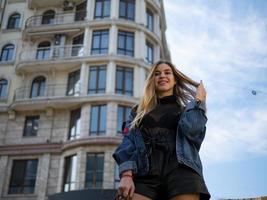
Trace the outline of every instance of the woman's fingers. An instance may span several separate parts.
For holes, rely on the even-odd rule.
[[[127,177],[123,177],[120,182],[119,191],[119,193],[125,197],[129,197],[132,198],[134,193],[135,188],[134,185],[132,178]]]

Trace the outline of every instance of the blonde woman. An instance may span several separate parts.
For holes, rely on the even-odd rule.
[[[144,88],[144,92],[139,104],[133,108],[124,128],[125,135],[122,142],[114,152],[113,156],[119,166],[120,178],[119,191],[120,195],[126,199],[141,200],[188,200],[209,199],[210,195],[204,181],[201,161],[199,155],[200,146],[205,136],[206,127],[205,126],[207,119],[205,114],[206,110],[205,106],[206,92],[202,82],[198,83],[192,80],[176,69],[174,65],[165,61],[159,61],[152,67]]]

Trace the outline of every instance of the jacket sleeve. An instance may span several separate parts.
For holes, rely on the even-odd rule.
[[[200,103],[194,100],[193,100],[186,105],[185,109],[182,113],[178,124],[178,131],[190,140],[196,147],[199,150],[202,143],[204,139],[206,130],[206,126],[207,118],[205,114],[206,109],[205,102]]]
[[[126,122],[124,123],[123,128],[123,134],[124,134],[122,142],[117,148],[113,154],[113,157],[119,166],[119,173],[121,176],[121,173],[128,170],[132,170],[135,175],[137,172],[137,162],[136,164],[137,156],[137,150],[134,139],[133,135],[135,130],[131,129],[130,128],[131,122],[133,119],[135,114],[134,109],[134,107]]]

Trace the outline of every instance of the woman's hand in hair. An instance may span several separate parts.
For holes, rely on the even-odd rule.
[[[202,80],[201,79],[200,83],[197,88],[196,95],[196,100],[203,102],[206,100],[206,91],[203,84]]]
[[[135,188],[132,175],[132,171],[127,171],[122,174],[121,179],[119,185],[119,193],[125,197],[125,198],[129,198],[132,199],[133,197],[133,193],[134,195]]]

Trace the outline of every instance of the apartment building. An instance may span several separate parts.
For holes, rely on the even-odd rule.
[[[112,153],[123,137],[121,130],[121,125],[129,113],[132,106],[138,102],[148,71],[153,63],[160,59],[170,60],[170,55],[167,47],[165,35],[166,24],[163,4],[162,0],[74,0],[67,1],[60,0],[1,0],[0,5],[0,162],[0,199],[4,200],[11,199],[43,200],[54,194],[76,190],[91,189],[115,189],[119,181],[118,169],[112,157]]]

